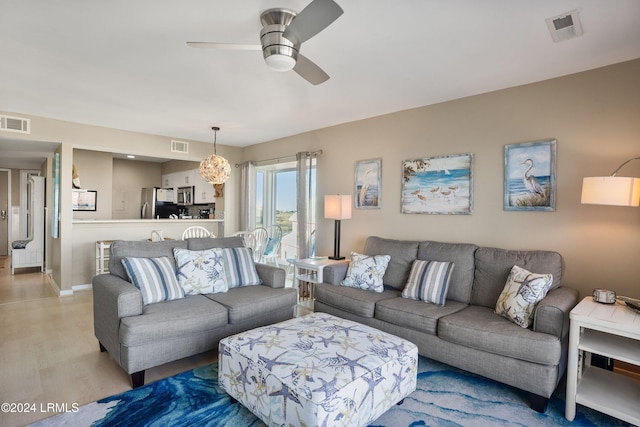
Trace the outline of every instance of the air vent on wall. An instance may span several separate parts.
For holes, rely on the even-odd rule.
[[[559,42],[571,39],[583,35],[583,32],[578,10],[574,10],[557,16],[549,18],[545,20],[554,42]]]
[[[178,153],[182,153],[187,154],[189,150],[189,143],[187,142],[172,140],[171,143],[171,152]]]
[[[0,130],[30,134],[30,120],[22,118],[0,115]]]

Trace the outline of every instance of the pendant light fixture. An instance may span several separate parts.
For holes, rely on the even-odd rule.
[[[210,155],[201,161],[199,167],[199,176],[205,181],[211,184],[222,184],[226,182],[229,177],[231,168],[228,160],[221,156],[217,156],[217,132],[221,129],[215,126],[211,128],[214,132],[214,153]]]

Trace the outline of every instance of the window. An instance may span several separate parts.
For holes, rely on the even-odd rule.
[[[296,184],[297,178],[296,161],[256,166],[256,227],[266,227],[273,225],[279,225],[284,233],[280,248],[279,258],[284,259],[297,257],[297,193]],[[312,206],[311,211],[315,213],[315,163],[311,173]],[[311,227],[315,229],[315,218]]]

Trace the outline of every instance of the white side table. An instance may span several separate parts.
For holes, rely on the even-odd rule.
[[[590,296],[584,298],[570,313],[570,331],[568,357],[565,416],[570,422],[575,418],[576,402],[635,425],[640,425],[640,383],[621,374],[590,366],[591,352],[636,365],[640,365],[640,314],[619,301],[612,305],[597,303]]]
[[[293,260],[294,268],[294,288],[298,290],[298,300],[299,302],[300,293],[299,282],[304,281],[310,283],[310,298],[313,302],[314,296],[314,292],[313,285],[319,283],[323,283],[323,271],[324,267],[334,264],[343,262],[340,260],[332,260],[327,257],[314,257],[312,258]]]

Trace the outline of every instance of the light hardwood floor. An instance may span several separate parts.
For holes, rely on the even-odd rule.
[[[32,412],[12,413],[0,412],[0,427],[21,426],[57,414],[46,410],[48,404],[83,405],[111,395],[131,389],[128,375],[110,358],[109,353],[100,353],[98,343],[93,333],[93,321],[92,294],[90,290],[77,292],[72,296],[58,297],[50,285],[46,275],[39,273],[38,269],[20,269],[12,277],[9,258],[0,258],[0,403],[27,404]],[[145,382],[150,382],[210,363],[216,359],[216,352],[212,351],[147,370]]]

